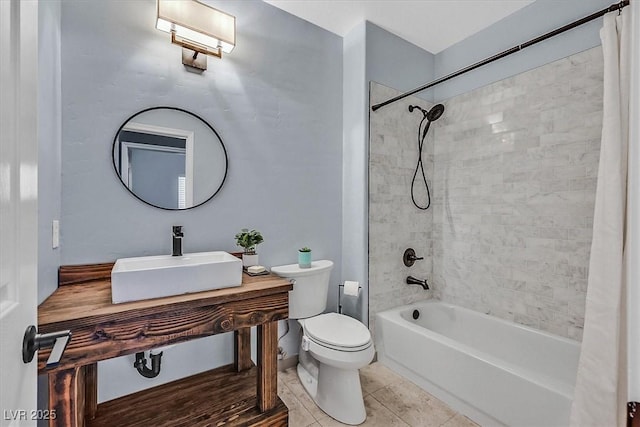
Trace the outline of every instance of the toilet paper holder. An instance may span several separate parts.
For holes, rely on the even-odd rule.
[[[344,281],[343,283],[338,285],[338,313],[341,314],[342,314],[341,294],[341,292],[340,288],[343,288],[344,290]],[[361,287],[359,284],[358,289],[359,294],[362,289],[362,286]]]

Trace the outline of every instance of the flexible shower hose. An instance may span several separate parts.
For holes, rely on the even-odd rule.
[[[431,122],[428,120],[424,132],[421,132],[423,124],[427,118],[426,114],[421,121],[418,128],[417,138],[418,144],[418,159],[411,183],[411,196],[413,204],[419,209],[424,210],[429,209],[431,201],[430,197],[430,193],[426,176],[424,171],[422,159],[422,154],[424,141],[426,137],[428,128],[429,128]],[[417,203],[415,198],[414,191],[417,176],[419,169],[426,189],[427,201],[426,206],[421,206]]]

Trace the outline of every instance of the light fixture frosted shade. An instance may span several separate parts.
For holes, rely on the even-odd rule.
[[[220,51],[227,53],[231,52],[235,46],[235,17],[226,13],[194,0],[157,0],[157,17],[156,28],[166,32],[172,33],[172,42],[182,46],[202,53],[220,56]]]

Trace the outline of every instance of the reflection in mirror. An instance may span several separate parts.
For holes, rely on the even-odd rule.
[[[155,107],[138,113],[125,122],[117,132],[113,147],[113,161],[114,167],[125,187],[139,199],[151,205],[165,209],[188,209],[199,205],[211,199],[221,188],[226,176],[228,163],[225,147],[217,133],[208,123],[191,113],[180,109],[164,107]]]

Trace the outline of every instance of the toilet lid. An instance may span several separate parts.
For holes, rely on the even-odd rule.
[[[319,342],[334,346],[345,348],[361,347],[369,343],[371,339],[370,333],[367,327],[356,319],[336,313],[326,313],[311,318],[305,319],[304,328],[307,335],[311,338]]]

